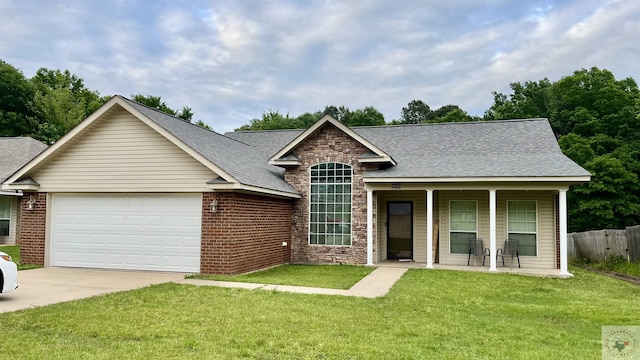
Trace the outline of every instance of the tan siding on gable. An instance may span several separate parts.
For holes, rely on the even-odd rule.
[[[164,192],[207,191],[206,182],[216,177],[216,174],[125,110],[120,110],[112,113],[85,136],[78,140],[61,154],[38,170],[31,176],[42,185],[39,190],[45,192]]]

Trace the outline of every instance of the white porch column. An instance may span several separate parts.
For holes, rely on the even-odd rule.
[[[560,275],[570,275],[568,271],[567,246],[567,208],[566,189],[560,189],[559,192],[559,221],[560,243]]]
[[[495,255],[497,250],[496,241],[496,189],[490,189],[489,191],[490,225],[490,271],[497,271],[496,264],[497,260]]]
[[[366,266],[373,266],[373,193],[371,190],[367,190],[367,261]]]
[[[426,268],[433,268],[433,190],[429,189],[427,191],[426,207],[427,209],[427,263]]]

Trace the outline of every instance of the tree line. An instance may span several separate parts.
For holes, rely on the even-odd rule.
[[[486,121],[525,118],[547,118],[557,136],[563,153],[593,174],[591,182],[574,186],[568,192],[570,231],[625,227],[640,224],[640,91],[633,77],[617,80],[609,70],[594,68],[578,70],[554,82],[546,78],[538,81],[515,82],[510,84],[511,93],[493,92],[493,103],[483,116],[472,116],[456,105],[446,105],[433,110],[424,100],[414,99],[401,109],[399,118],[386,122],[382,113],[372,106],[352,110],[345,106],[328,105],[324,109],[295,116],[270,109],[235,131],[290,129],[307,129],[325,115],[330,115],[347,126],[377,126],[468,121]],[[86,87],[82,79],[66,70],[62,71],[40,68],[32,78],[27,78],[15,67],[0,59],[0,136],[30,136],[51,145],[110,98]],[[172,109],[159,96],[134,94],[132,100],[162,111],[188,122],[192,121],[194,115],[191,108],[184,106],[180,109]],[[203,121],[196,121],[197,125],[209,128]]]
[[[26,78],[22,72],[0,59],[0,136],[30,136],[47,144],[52,144],[112,97],[110,96],[101,96],[98,91],[88,89],[85,85],[83,79],[67,70],[62,71],[43,68],[39,69],[32,78]],[[192,121],[193,113],[190,107],[185,106],[179,110],[175,110],[169,107],[159,96],[136,94],[130,96],[135,101],[160,110],[189,122]],[[201,120],[195,124],[209,128]]]

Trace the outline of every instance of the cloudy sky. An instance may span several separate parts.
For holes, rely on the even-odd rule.
[[[557,80],[582,68],[598,67],[611,70],[618,79],[632,77],[640,82],[640,0],[568,0],[564,1],[476,0],[440,1],[433,0],[281,1],[201,0],[116,0],[108,1],[0,0],[0,58],[21,70],[29,78],[40,68],[68,70],[83,78],[87,87],[104,95],[141,93],[161,96],[172,108],[192,107],[196,120],[203,120],[219,132],[231,131],[270,110],[297,115],[322,109],[327,105],[344,105],[352,109],[373,105],[384,114],[387,121],[399,118],[402,107],[413,99],[421,99],[434,108],[455,103],[472,115],[481,115],[492,103],[491,91],[508,92],[510,82],[544,79]]]

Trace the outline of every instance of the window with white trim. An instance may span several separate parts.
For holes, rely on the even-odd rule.
[[[471,238],[477,238],[477,222],[478,217],[477,212],[477,201],[473,200],[451,200],[449,207],[450,219],[449,223],[450,229],[449,235],[450,243],[450,253],[468,254],[469,249],[468,240]]]
[[[9,236],[10,232],[10,224],[11,204],[12,202],[10,197],[4,196],[0,196],[0,236]]]
[[[507,218],[508,238],[518,240],[518,251],[519,255],[528,256],[537,256],[537,202],[534,200],[509,200],[507,203]]]
[[[351,245],[351,229],[352,199],[351,195],[352,183],[352,169],[349,165],[338,163],[322,163],[311,167],[310,174],[310,214],[309,243],[313,245],[341,245],[346,246]]]

